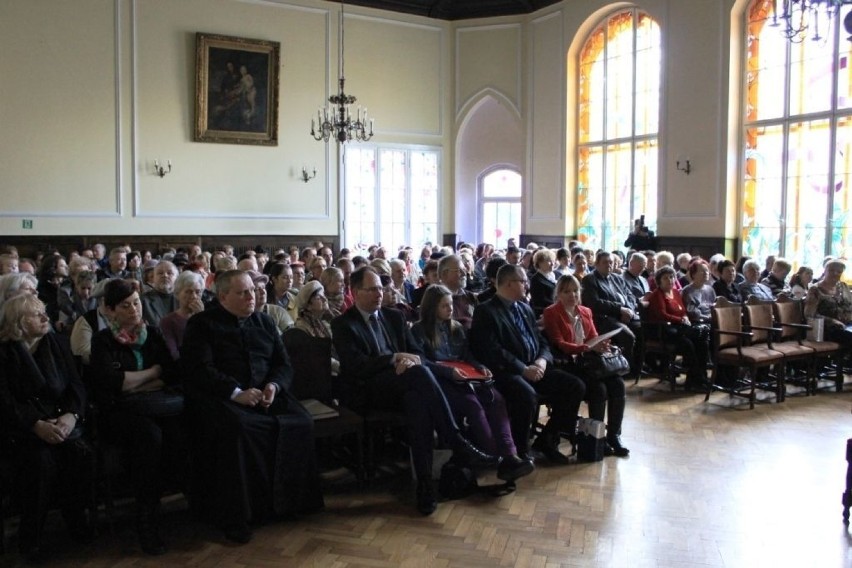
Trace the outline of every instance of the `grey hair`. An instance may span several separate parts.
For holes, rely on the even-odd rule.
[[[175,280],[174,291],[175,296],[179,296],[183,289],[192,285],[197,284],[203,289],[205,283],[203,277],[197,272],[187,270],[180,273]]]
[[[744,273],[749,270],[754,270],[758,272],[758,274],[761,272],[762,268],[761,264],[757,260],[751,259],[744,263],[742,269]]]

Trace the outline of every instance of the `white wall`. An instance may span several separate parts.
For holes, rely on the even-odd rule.
[[[0,4],[0,172],[0,234],[337,234],[339,226],[337,148],[309,139],[309,118],[336,87],[338,3],[318,0],[3,0]],[[573,235],[575,202],[574,147],[576,81],[573,66],[581,41],[601,16],[621,5],[598,0],[565,1],[531,15],[454,23],[346,6],[346,88],[377,118],[375,142],[426,145],[443,149],[442,230],[475,241],[475,178],[491,164],[508,164],[521,169],[525,182],[524,232]],[[659,234],[735,237],[731,173],[738,161],[730,157],[728,99],[738,93],[728,78],[732,0],[646,0],[641,4],[662,26],[665,64],[661,125]],[[195,33],[200,31],[281,42],[279,146],[267,147],[192,142],[194,123]],[[153,160],[172,159],[174,171],[162,179],[150,173]],[[688,154],[695,170],[688,176],[674,170],[675,159]],[[302,166],[318,169],[318,176],[306,185],[296,178]],[[21,228],[22,218],[35,220],[32,232]]]

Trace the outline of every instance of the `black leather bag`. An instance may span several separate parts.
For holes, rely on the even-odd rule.
[[[182,393],[169,389],[164,389],[156,391],[135,393],[124,396],[117,404],[118,409],[135,415],[153,417],[167,417],[180,415],[184,410],[184,398]]]
[[[618,347],[612,346],[608,352],[600,353],[593,351],[588,351],[582,354],[580,358],[580,365],[583,372],[590,378],[601,379],[616,376],[624,376],[630,372],[630,366],[628,361],[622,354]]]

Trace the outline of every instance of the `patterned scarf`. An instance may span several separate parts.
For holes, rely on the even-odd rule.
[[[121,344],[129,347],[134,355],[137,365],[137,370],[144,370],[144,364],[141,349],[147,339],[147,327],[143,321],[134,328],[129,330],[120,327],[114,322],[110,322],[110,328],[111,332],[116,341]]]

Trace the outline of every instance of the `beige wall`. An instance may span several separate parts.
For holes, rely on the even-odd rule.
[[[337,84],[337,3],[312,0],[3,0],[0,4],[0,172],[0,234],[338,234],[338,149],[309,139],[309,118]],[[436,147],[442,150],[442,231],[476,241],[476,178],[491,165],[504,164],[520,170],[525,179],[524,232],[573,235],[575,194],[573,132],[575,128],[573,62],[582,39],[597,19],[619,5],[600,0],[566,1],[528,16],[451,23],[346,6],[347,93],[355,94],[376,119],[376,142]],[[659,234],[734,237],[733,200],[726,197],[738,160],[730,158],[728,98],[738,94],[728,80],[732,0],[647,0],[641,5],[657,19],[663,29],[664,75],[661,127]],[[193,143],[195,51],[194,34],[199,31],[278,41],[282,44],[278,147]],[[150,172],[153,160],[172,159],[174,172],[161,179]],[[675,170],[674,161],[688,155],[695,170],[689,177]],[[307,185],[296,178],[303,164],[319,173]],[[35,220],[32,232],[20,228],[23,218]]]

